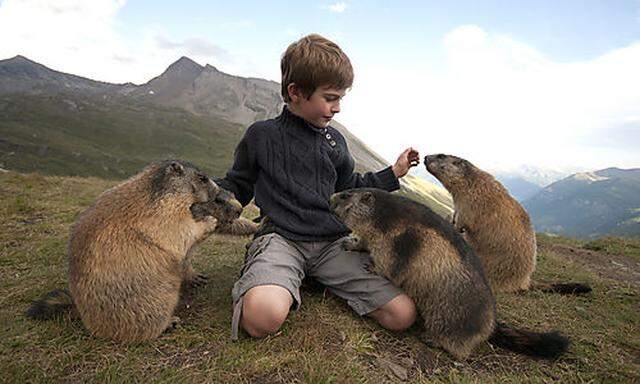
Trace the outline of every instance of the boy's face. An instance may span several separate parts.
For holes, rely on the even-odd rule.
[[[326,127],[336,113],[340,112],[340,102],[342,98],[346,93],[346,89],[337,89],[332,86],[324,86],[318,87],[308,99],[300,92],[295,90],[295,84],[293,89],[290,93],[291,100],[289,105],[292,112],[298,115],[314,126],[322,128]]]

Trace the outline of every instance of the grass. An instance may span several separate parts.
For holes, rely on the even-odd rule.
[[[537,236],[538,243],[545,244],[561,244],[612,255],[623,255],[640,262],[640,238],[636,237],[623,237],[607,236],[591,240],[585,240],[556,235],[544,234],[539,233]]]
[[[215,117],[199,117],[181,109],[155,106],[128,101],[87,97],[81,99],[76,96],[59,94],[55,95],[10,95],[0,96],[0,167],[21,172],[40,172],[51,175],[94,176],[109,179],[122,179],[134,174],[150,162],[170,158],[180,158],[194,162],[212,175],[223,176],[233,161],[233,151],[243,133],[244,127]]]
[[[137,345],[120,345],[89,336],[79,321],[68,315],[46,322],[33,321],[23,316],[31,301],[49,290],[66,286],[66,245],[69,229],[78,214],[92,202],[98,194],[116,182],[93,178],[54,177],[8,172],[0,174],[0,353],[0,382],[222,382],[245,383],[300,382],[306,383],[383,382],[485,383],[558,382],[578,383],[599,382],[632,382],[640,380],[640,300],[637,286],[599,277],[587,268],[572,262],[553,252],[541,251],[535,278],[546,281],[581,281],[591,285],[595,292],[585,297],[563,296],[531,292],[498,296],[499,317],[509,324],[538,330],[560,330],[574,342],[569,353],[555,362],[535,360],[483,345],[466,362],[455,362],[443,351],[426,347],[419,339],[420,329],[417,325],[402,333],[387,332],[370,320],[357,317],[345,303],[314,286],[303,289],[303,308],[291,314],[279,333],[262,340],[254,340],[244,336],[237,342],[230,342],[231,289],[239,271],[248,238],[214,235],[200,247],[195,258],[196,268],[209,276],[209,285],[188,293],[177,313],[183,321],[178,328],[149,343]],[[541,240],[576,246],[585,245],[571,240],[548,237]]]
[[[612,254],[621,254],[629,256],[640,262],[640,238],[630,238],[608,237],[598,239],[587,242],[583,245],[583,248],[596,251],[601,251]]]

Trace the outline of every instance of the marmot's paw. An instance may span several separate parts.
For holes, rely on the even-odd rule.
[[[207,284],[208,282],[208,278],[206,275],[200,274],[196,274],[187,282],[190,287],[197,288],[201,287]]]
[[[203,240],[214,233],[215,233],[218,226],[218,221],[219,220],[214,217],[210,216],[206,216],[198,224],[201,225],[202,234],[200,240],[201,241]]]
[[[441,348],[441,346],[436,341],[431,338],[431,336],[423,332],[419,337],[419,338],[427,347],[432,348]]]
[[[190,210],[193,218],[196,222],[201,222],[206,220],[211,217],[213,214],[209,206],[205,203],[195,203],[190,206]]]
[[[365,247],[363,245],[362,241],[357,236],[351,235],[346,239],[345,239],[342,245],[345,250],[350,251],[366,251]]]
[[[178,328],[178,327],[181,323],[181,319],[177,316],[173,316],[169,324],[165,330],[165,332],[170,332]]]

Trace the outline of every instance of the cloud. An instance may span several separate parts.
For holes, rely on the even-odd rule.
[[[182,56],[188,56],[198,62],[211,64],[227,72],[257,76],[256,69],[261,67],[250,58],[238,56],[209,40],[201,37],[188,37],[182,40],[170,39],[162,26],[148,25],[134,31],[124,31],[117,19],[118,14],[126,4],[124,0],[70,0],[51,2],[36,0],[5,0],[0,2],[0,59],[22,55],[57,70],[98,80],[119,83],[129,82],[143,83],[163,72],[167,66]],[[222,25],[225,29],[250,28],[254,25],[249,19]]]
[[[557,63],[532,47],[507,36],[489,33],[477,26],[462,26],[449,32],[442,40],[445,56],[440,65],[394,68],[355,62],[356,80],[351,94],[345,98],[343,111],[339,119],[390,160],[394,160],[398,153],[411,144],[426,153],[444,152],[458,154],[488,168],[509,168],[522,163],[550,167],[567,166],[598,167],[640,165],[640,151],[630,151],[620,128],[625,127],[627,133],[638,126],[624,123],[640,115],[640,77],[636,74],[640,64],[640,43],[616,49],[586,62]],[[602,140],[611,132],[618,132],[614,139]]]
[[[0,3],[0,58],[6,58],[21,54],[46,65],[63,71],[104,80],[119,81],[124,80],[124,76],[105,78],[104,74],[119,71],[127,74],[125,58],[131,58],[130,51],[118,34],[115,19],[116,14],[126,3],[122,0],[96,0],[92,1],[70,0],[62,2],[50,2],[34,0],[6,0]]]
[[[342,13],[346,10],[347,6],[346,2],[338,2],[328,6],[328,9],[332,12],[338,13]]]
[[[186,53],[186,55],[193,56],[212,56],[224,60],[230,57],[229,52],[205,39],[199,38],[190,38],[186,39],[181,42],[175,42],[163,36],[156,36],[157,45],[160,49],[173,50]]]

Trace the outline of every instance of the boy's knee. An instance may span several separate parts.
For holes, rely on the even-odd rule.
[[[402,331],[408,329],[415,321],[417,317],[416,307],[412,299],[405,294],[401,294],[380,308],[370,314],[370,316],[377,320],[379,324],[388,329],[394,331]]]
[[[252,288],[244,294],[241,324],[243,328],[251,337],[264,337],[277,331],[286,319],[293,300],[289,291],[282,287],[273,285],[266,285]]]

